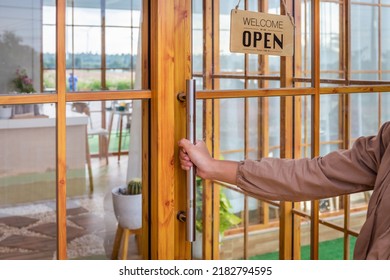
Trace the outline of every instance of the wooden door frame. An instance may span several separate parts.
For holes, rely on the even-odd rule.
[[[186,127],[185,118],[185,105],[178,101],[177,96],[180,92],[185,92],[186,80],[191,78],[191,0],[168,1],[164,0],[151,0],[150,28],[151,42],[151,91],[152,95],[151,106],[151,200],[150,214],[151,220],[151,258],[156,260],[191,259],[190,243],[185,240],[186,227],[176,219],[177,212],[186,208],[186,187],[185,172],[180,169],[177,153],[177,143],[179,139],[185,136]]]

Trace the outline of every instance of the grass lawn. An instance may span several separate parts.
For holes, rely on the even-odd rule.
[[[109,146],[109,153],[116,152],[118,151],[119,137],[119,132],[113,131],[111,134]],[[95,135],[94,136],[88,137],[88,140],[91,154],[98,154],[98,137],[99,136]],[[129,139],[130,139],[128,130],[123,130],[122,137],[121,147],[121,151],[127,151],[129,147]]]
[[[319,260],[343,260],[343,238],[339,238],[337,239],[321,242],[320,241],[319,248]],[[257,255],[250,258],[252,260],[279,260],[279,252],[273,252],[261,255]],[[310,260],[310,246],[306,245],[301,247],[301,260]],[[356,238],[351,236],[350,239],[350,260],[353,256],[353,252],[356,242]]]

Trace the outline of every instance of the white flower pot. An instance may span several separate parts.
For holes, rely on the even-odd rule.
[[[12,115],[12,107],[5,107],[7,108],[0,107],[0,119],[10,119]]]
[[[142,227],[142,194],[134,195],[127,195],[119,194],[119,188],[123,187],[117,187],[112,190],[112,195],[114,212],[116,217],[119,224],[122,228],[134,229],[138,229]]]

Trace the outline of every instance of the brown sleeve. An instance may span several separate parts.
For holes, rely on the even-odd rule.
[[[385,123],[380,130],[377,136],[365,137],[360,137],[356,141],[351,149],[332,152],[325,156],[312,159],[298,159],[294,160],[288,159],[268,158],[264,158],[259,161],[246,160],[239,163],[237,173],[237,186],[239,187],[250,195],[260,198],[285,201],[299,201],[316,199],[369,190],[373,189],[380,163],[382,157],[389,144],[390,136],[390,123]]]

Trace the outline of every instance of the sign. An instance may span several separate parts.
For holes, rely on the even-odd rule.
[[[257,12],[243,11],[244,10],[233,9],[231,12],[230,48],[231,52],[260,54],[265,55],[292,56],[294,44],[293,40],[294,34],[294,27],[289,17],[284,15],[275,15]]]

